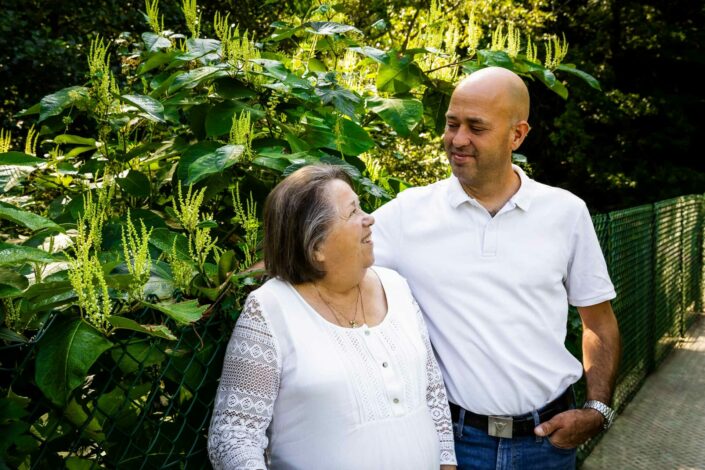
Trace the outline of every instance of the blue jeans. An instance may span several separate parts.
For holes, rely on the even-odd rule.
[[[455,449],[459,470],[571,470],[576,468],[576,449],[562,449],[553,446],[548,439],[535,436],[508,438],[501,438],[488,435],[486,431],[466,425],[460,426],[456,421],[453,425],[455,434]]]

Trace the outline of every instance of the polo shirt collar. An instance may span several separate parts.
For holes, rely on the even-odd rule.
[[[533,186],[535,182],[527,176],[521,168],[513,164],[511,168],[520,176],[521,185],[518,191],[509,199],[508,203],[512,203],[523,210],[528,212],[533,196]],[[456,208],[466,201],[474,205],[479,204],[476,200],[468,195],[464,190],[457,177],[451,175],[449,179],[449,183],[447,195],[450,205],[454,208]]]

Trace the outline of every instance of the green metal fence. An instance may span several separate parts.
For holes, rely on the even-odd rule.
[[[19,396],[31,396],[35,405],[29,412],[38,424],[29,431],[36,442],[25,442],[25,446],[36,447],[35,457],[25,468],[68,468],[73,469],[104,468],[210,468],[206,451],[206,434],[225,347],[233,324],[232,312],[215,312],[193,329],[183,330],[177,344],[162,343],[135,334],[134,340],[107,354],[95,365],[88,383],[79,392],[83,400],[97,405],[77,408],[70,414],[42,400],[41,395],[31,384],[34,373],[31,363],[41,332],[27,345],[1,348],[3,385]],[[618,294],[614,304],[623,340],[623,354],[614,401],[615,408],[622,410],[639,388],[647,375],[664,359],[702,309],[703,297],[703,223],[705,198],[701,196],[686,196],[657,203],[594,216],[593,220]],[[584,458],[595,445],[595,439],[581,448],[579,457]]]
[[[647,375],[658,366],[683,336],[685,332],[702,310],[703,302],[703,218],[705,214],[705,196],[690,195],[619,211],[594,216],[593,220],[618,296],[612,303],[618,319],[622,341],[622,356],[613,403],[614,407],[621,412],[641,386]],[[594,439],[581,447],[579,457],[585,458],[598,441]]]

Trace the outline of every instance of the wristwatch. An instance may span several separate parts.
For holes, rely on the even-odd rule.
[[[596,400],[587,400],[583,406],[583,408],[589,408],[597,410],[604,417],[604,421],[602,426],[603,430],[607,430],[612,426],[614,419],[616,415],[616,412],[606,404],[600,401]]]

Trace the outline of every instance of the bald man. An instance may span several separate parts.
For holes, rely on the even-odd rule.
[[[477,71],[458,83],[447,110],[444,146],[453,172],[450,178],[427,186],[409,189],[374,213],[377,224],[373,227],[376,263],[395,269],[406,277],[425,317],[446,385],[453,415],[458,467],[471,469],[574,469],[577,445],[611,425],[614,413],[609,407],[620,354],[619,329],[609,301],[616,296],[585,202],[567,191],[535,182],[511,161],[512,152],[518,149],[528,134],[529,93],[522,79],[506,69],[491,67]],[[564,347],[569,304],[577,307],[583,323],[583,365]],[[588,399],[584,408],[576,409],[572,386],[585,373]]]

